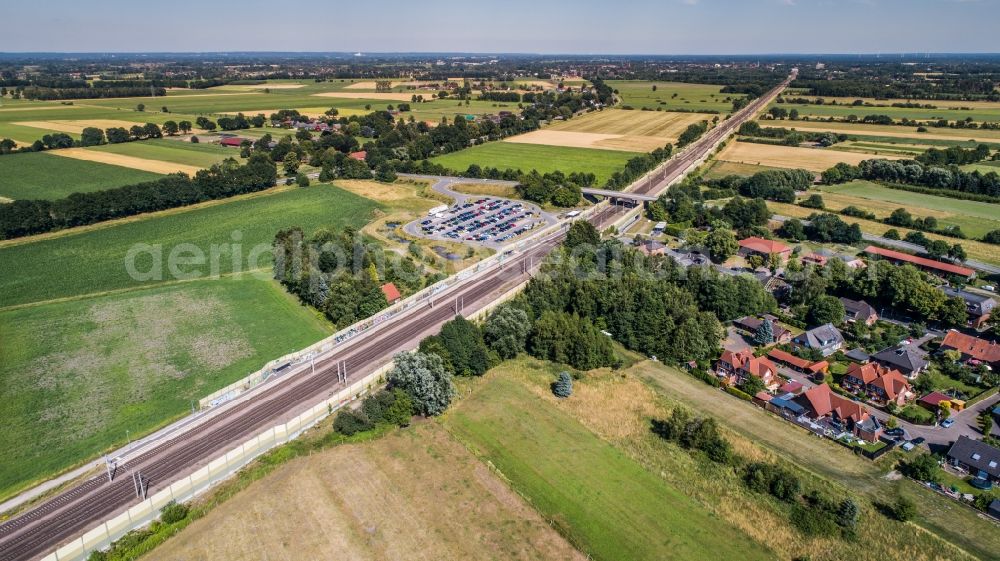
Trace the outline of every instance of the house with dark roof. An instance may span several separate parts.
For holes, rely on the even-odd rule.
[[[872,325],[877,321],[879,316],[874,308],[866,302],[862,300],[853,300],[841,297],[839,301],[844,305],[846,321],[851,323],[856,322],[861,322],[868,326]]]
[[[792,342],[801,347],[817,350],[825,357],[830,355],[841,349],[844,343],[844,338],[840,331],[830,323],[809,330],[795,337]]]
[[[954,350],[960,352],[962,361],[976,361],[988,364],[992,367],[1000,367],[1000,344],[964,334],[951,329],[944,338],[940,346],[940,350]]]
[[[995,483],[1000,482],[1000,450],[981,441],[961,435],[952,445],[947,454],[948,462],[954,466],[966,470],[972,475]]]
[[[867,408],[857,402],[834,393],[830,387],[825,383],[809,389],[794,400],[806,409],[806,415],[816,421],[825,421],[835,430],[841,430],[854,433],[855,435],[868,440],[875,440],[880,435],[868,433],[861,437],[861,430],[863,425],[871,416]]]
[[[872,360],[888,368],[895,369],[911,380],[926,369],[929,364],[926,358],[926,352],[913,345],[902,344],[894,347],[890,347],[878,352],[871,356]]]
[[[992,297],[963,290],[947,287],[941,289],[947,296],[960,298],[964,300],[969,318],[968,325],[975,329],[981,328],[990,318],[992,312],[996,305],[996,301]]]
[[[776,388],[780,382],[775,365],[765,357],[756,357],[750,348],[737,351],[724,350],[716,365],[717,374],[729,385],[741,385],[750,375],[760,378],[768,389]]]
[[[774,338],[774,342],[779,343],[784,343],[791,340],[791,333],[788,329],[781,327],[778,323],[767,317],[759,318],[752,316],[745,316],[734,321],[733,325],[738,328],[752,335],[756,332],[765,321],[771,323],[772,331]]]
[[[848,351],[843,355],[849,360],[859,363],[863,364],[870,361],[870,355],[860,348],[856,348]]]
[[[1000,499],[994,499],[989,505],[986,513],[1000,521]]]
[[[638,246],[638,250],[645,255],[649,256],[656,255],[663,255],[667,252],[668,248],[666,245],[661,242],[653,240],[647,240]]]

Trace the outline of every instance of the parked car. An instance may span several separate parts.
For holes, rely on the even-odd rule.
[[[941,427],[945,428],[949,428],[955,423],[954,419],[950,418],[949,418],[947,419],[946,419],[940,423]]]

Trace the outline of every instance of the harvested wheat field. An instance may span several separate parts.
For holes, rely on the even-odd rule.
[[[413,93],[386,93],[364,92],[343,92],[328,92],[313,94],[312,95],[318,97],[324,97],[346,99],[363,99],[380,100],[403,101],[411,101]]]
[[[129,128],[136,125],[141,125],[141,123],[133,121],[102,119],[94,119],[92,120],[64,120],[32,121],[16,122],[12,124],[17,125],[44,129],[73,134],[80,134],[84,128],[91,127],[95,127],[103,130],[108,128],[117,127]]]
[[[753,164],[770,167],[787,168],[799,168],[818,172],[822,172],[840,162],[856,165],[864,160],[873,159],[872,155],[868,154],[810,148],[783,146],[741,142],[732,142],[718,155],[717,160],[739,163]],[[902,159],[898,156],[879,155],[883,159]]]
[[[528,505],[434,421],[366,443],[344,445],[294,461],[254,484],[151,552],[148,558],[161,561],[244,560],[293,561],[309,559],[366,560],[571,560],[584,558]]]
[[[97,162],[156,173],[168,174],[178,172],[193,175],[202,168],[195,166],[142,158],[82,148],[66,148],[68,149],[52,150],[50,154],[76,159]]]
[[[353,89],[376,90],[376,83],[373,81],[359,81],[345,86],[344,89]],[[408,86],[413,86],[417,87],[429,84],[438,83],[440,82],[426,81],[398,81],[390,80],[391,87]]]
[[[281,110],[277,108],[272,108],[268,109],[259,109],[239,111],[225,111],[219,113],[225,115],[237,115],[241,113],[245,116],[251,116],[261,114],[268,116]],[[308,108],[295,108],[300,114],[310,117],[324,117],[329,107],[312,107]],[[337,110],[341,113],[345,112],[342,108]]]
[[[263,84],[241,85],[231,85],[223,86],[227,89],[239,90],[243,91],[262,90],[266,89],[273,90],[296,89],[302,88],[306,84],[274,83],[276,84],[268,83]]]
[[[713,117],[707,114],[614,110],[610,110],[592,112],[566,121],[558,122],[541,130],[514,137],[507,141],[520,143],[644,152],[648,152],[675,141],[681,132],[689,125]]]
[[[414,184],[408,184],[392,183],[388,184],[370,180],[336,180],[335,185],[340,188],[369,199],[381,202],[395,202],[408,199],[415,199],[417,195]]]

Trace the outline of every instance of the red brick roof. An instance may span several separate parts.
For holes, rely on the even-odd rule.
[[[909,391],[911,387],[907,379],[897,370],[891,370],[886,373],[875,380],[872,385],[882,389],[890,400],[895,400],[899,395]]]
[[[778,254],[790,252],[791,248],[779,241],[766,239],[758,237],[749,237],[739,241],[739,246],[749,250],[765,254],[778,253]]]
[[[943,401],[950,401],[951,397],[947,395],[940,392],[934,391],[920,398],[918,401],[925,404],[937,407]]]
[[[401,295],[395,284],[390,282],[385,284],[380,287],[385,296],[387,301],[390,303],[401,298]]]
[[[778,362],[784,363],[800,369],[806,369],[810,367],[812,363],[808,360],[800,358],[779,349],[773,349],[768,352],[768,357]]]
[[[865,407],[858,403],[834,393],[828,385],[824,383],[808,390],[802,395],[811,411],[817,418],[832,414],[841,420],[849,420],[855,423],[861,423],[870,416]]]
[[[920,257],[905,253],[873,246],[868,246],[863,252],[872,255],[876,255],[890,259],[907,262],[922,267],[967,277],[971,277],[975,274],[975,270],[960,266]]]
[[[988,341],[952,330],[950,330],[946,335],[940,347],[954,349],[977,360],[990,363],[1000,362],[1000,346],[996,343]]]
[[[231,146],[240,147],[244,139],[237,137],[228,137],[224,138],[220,141],[220,145],[227,146]]]
[[[364,161],[366,158],[367,152],[365,151],[357,151],[355,152],[351,152],[348,156],[352,158],[360,161]]]
[[[852,363],[846,372],[844,376],[851,376],[859,380],[864,384],[868,384],[876,380],[885,370],[882,366],[876,363],[870,363],[864,364]]]

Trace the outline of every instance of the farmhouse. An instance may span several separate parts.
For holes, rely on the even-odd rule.
[[[964,290],[956,289],[949,287],[945,287],[941,290],[948,296],[961,298],[966,302],[967,312],[969,316],[969,320],[968,325],[975,329],[979,329],[990,319],[992,311],[996,305],[996,301],[992,298],[988,296],[974,293]]]
[[[751,255],[759,255],[766,258],[773,254],[777,254],[782,260],[786,259],[791,254],[792,248],[778,241],[755,237],[749,237],[739,241],[740,250],[739,251],[740,255],[747,257]]]
[[[905,253],[873,246],[869,246],[865,248],[864,253],[876,257],[885,259],[897,264],[901,264],[908,263],[928,272],[941,276],[956,275],[968,279],[975,278],[975,271],[971,269],[957,265],[920,257]]]
[[[221,139],[220,144],[221,146],[232,147],[240,147],[245,139],[238,137],[232,136],[230,137],[226,137]]]
[[[860,269],[866,266],[863,260],[853,255],[849,255],[839,254],[827,249],[820,249],[812,253],[806,255],[801,259],[804,264],[813,264],[821,266],[825,266],[831,259],[839,259],[844,262],[847,267],[851,269]]]
[[[844,338],[840,331],[830,323],[814,328],[801,334],[793,339],[793,343],[800,347],[816,350],[820,352],[822,356],[826,357],[841,349],[844,343]]]
[[[944,338],[940,346],[940,350],[955,350],[961,353],[962,360],[983,362],[993,367],[1000,367],[1000,345],[994,342],[988,342],[982,339],[961,333],[951,329]]]
[[[950,464],[967,471],[974,476],[995,482],[1000,482],[1000,450],[981,441],[972,439],[965,435],[961,435],[952,445],[947,454],[947,458]]]

